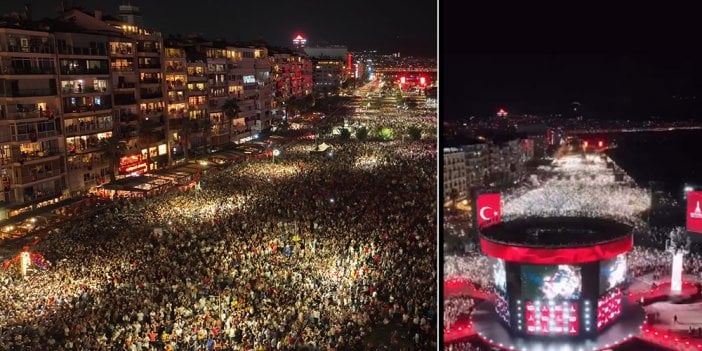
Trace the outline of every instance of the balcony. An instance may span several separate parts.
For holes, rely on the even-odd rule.
[[[35,173],[35,174],[24,176],[19,179],[19,183],[23,184],[27,184],[54,177],[59,176],[65,172],[58,170],[50,170],[48,171],[44,171]],[[28,198],[25,196],[25,200]],[[36,196],[39,197],[38,193]]]
[[[88,86],[79,89],[77,88],[62,88],[61,91],[64,94],[83,94],[100,93],[104,93],[108,92],[106,87],[102,88],[96,88]]]
[[[69,171],[85,169],[91,170],[93,167],[97,167],[107,165],[108,161],[99,157],[95,156],[94,157],[94,153],[89,162],[76,161],[70,162],[67,165]]]
[[[120,123],[130,123],[135,122],[139,120],[139,116],[135,114],[127,113],[128,114],[124,114],[120,115],[119,119]]]
[[[153,53],[160,54],[161,50],[158,48],[151,46],[138,45],[137,47],[137,51],[141,53]]]
[[[147,93],[141,93],[140,96],[141,99],[158,99],[163,98],[163,93],[159,91],[155,92]]]
[[[133,72],[134,70],[134,66],[132,65],[117,66],[113,65],[112,68],[113,72]]]
[[[174,81],[167,81],[167,85],[169,90],[181,90],[186,88],[186,84],[182,81],[180,80],[176,80]]]
[[[0,68],[0,74],[7,75],[51,75],[55,74],[55,67],[22,67],[4,66]]]
[[[88,136],[87,141],[82,139],[78,139],[68,143],[68,155],[74,155],[78,153],[83,153],[87,152],[96,151],[100,149],[100,140],[97,136],[93,135],[89,137]]]
[[[78,135],[108,131],[110,131],[113,129],[113,125],[111,122],[107,123],[102,123],[90,122],[86,123],[67,125],[65,128],[65,135]]]
[[[110,104],[103,104],[99,105],[85,105],[77,106],[73,105],[64,107],[64,113],[78,113],[93,112],[106,110],[110,110],[113,106]]]
[[[166,71],[169,72],[182,72],[186,71],[186,67],[183,65],[167,65],[166,67]]]
[[[92,68],[76,67],[72,68],[62,67],[60,71],[62,75],[109,75],[109,70],[107,67],[97,68]]]
[[[142,84],[161,84],[161,82],[162,80],[158,78],[144,78],[139,80],[139,82]]]
[[[69,47],[59,48],[58,53],[64,55],[75,55],[96,56],[107,56],[107,52],[106,48],[102,47],[77,47],[67,46]]]
[[[168,99],[168,103],[171,104],[182,102],[186,102],[187,100],[187,98],[181,95],[178,95],[174,96],[169,96]]]
[[[5,93],[0,93],[0,96],[11,97],[31,97],[48,96],[52,96],[57,95],[56,89],[50,88],[46,88],[44,89],[26,89],[6,91]]]
[[[203,88],[202,89],[196,88],[188,88],[188,93],[189,91],[190,95],[204,95],[207,93],[207,89]]]
[[[138,132],[136,128],[136,126],[130,126],[122,126],[119,128],[119,132],[116,134],[118,135],[120,139],[126,139],[133,138],[138,136]]]
[[[62,155],[63,151],[59,148],[50,148],[44,150],[29,152],[22,152],[21,155],[18,155],[13,158],[13,162],[18,163],[21,165],[24,164],[31,163],[34,161],[40,160],[53,157]]]
[[[7,113],[7,119],[12,120],[34,119],[41,118],[46,118],[50,119],[55,117],[58,111],[51,110],[37,111],[13,112]],[[0,116],[4,119],[5,113]]]
[[[43,44],[37,45],[24,46],[16,45],[8,45],[3,48],[6,50],[0,50],[1,51],[13,52],[32,53],[53,54],[55,51],[53,45]]]
[[[118,82],[114,87],[114,89],[131,89],[135,88],[136,84],[137,83],[131,82]]]
[[[24,141],[36,142],[38,140],[58,136],[60,133],[56,130],[52,130],[48,131],[33,132],[20,134],[12,134],[12,140],[17,142]]]
[[[158,63],[144,64],[146,63],[142,64],[140,64],[137,66],[141,69],[160,69],[162,64]]]
[[[169,110],[169,116],[179,118],[183,118],[187,116],[187,109],[177,109],[173,108]]]
[[[115,94],[114,97],[115,101],[115,105],[123,106],[126,105],[132,105],[136,104],[136,100],[134,96],[135,95],[129,95],[121,94],[119,95]]]
[[[124,56],[133,56],[133,51],[131,47],[117,48],[112,47],[110,53],[111,55]]]
[[[141,112],[142,116],[147,117],[154,116],[162,114],[163,110],[163,108],[153,108],[151,109],[142,109]]]

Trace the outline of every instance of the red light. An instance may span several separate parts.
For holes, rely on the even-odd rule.
[[[589,144],[588,141],[584,141],[583,144],[583,148],[587,148]]]
[[[400,77],[400,83],[403,84],[406,82],[406,78],[403,76],[404,77]]]
[[[420,84],[422,85],[426,85],[426,78],[424,77],[420,77]]]
[[[603,141],[599,141],[598,143],[598,147],[602,148],[604,144]]]

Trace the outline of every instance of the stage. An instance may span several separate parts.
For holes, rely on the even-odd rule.
[[[640,334],[645,322],[645,311],[640,305],[629,305],[625,314],[614,323],[594,337],[588,339],[576,338],[556,338],[547,340],[542,338],[526,338],[514,336],[499,322],[500,318],[494,311],[494,306],[492,302],[486,301],[479,304],[471,315],[471,322],[473,329],[483,341],[492,346],[507,350],[548,351],[588,351],[606,349],[623,343]]]

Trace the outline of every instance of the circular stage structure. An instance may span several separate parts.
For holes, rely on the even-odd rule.
[[[484,253],[493,259],[493,280],[495,288],[494,310],[502,325],[510,335],[523,339],[543,340],[548,339],[571,340],[577,339],[584,340],[595,338],[627,313],[627,300],[622,289],[626,281],[626,253],[633,248],[632,228],[625,224],[606,219],[574,217],[551,217],[547,218],[525,218],[497,224],[481,229],[480,244]],[[638,327],[631,331],[638,334]]]

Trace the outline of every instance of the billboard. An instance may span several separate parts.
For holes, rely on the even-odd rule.
[[[482,228],[499,223],[501,220],[501,193],[491,193],[489,194],[479,194],[476,201],[476,212],[478,228]]]
[[[700,203],[702,200],[702,191],[691,191],[687,193],[687,203],[686,220],[687,232],[702,233],[702,210],[700,207]]]
[[[526,300],[551,300],[558,299],[575,300],[581,298],[582,283],[581,270],[579,266],[565,265],[524,265],[521,267],[522,293],[522,297]]]
[[[601,294],[625,282],[627,269],[626,264],[626,254],[620,254],[614,258],[600,262],[599,292]]]

